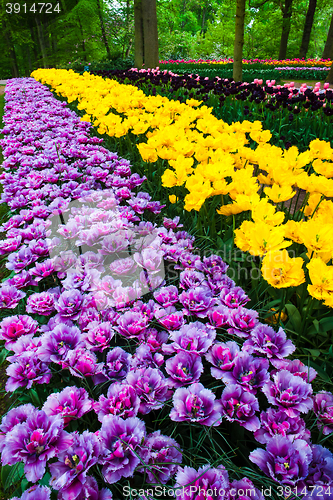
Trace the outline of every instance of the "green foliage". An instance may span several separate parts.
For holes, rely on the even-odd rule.
[[[124,59],[117,57],[111,60],[101,61],[93,61],[89,63],[82,61],[78,60],[73,62],[72,64],[64,65],[64,69],[72,69],[77,72],[82,73],[86,70],[87,66],[89,66],[89,71],[93,73],[114,71],[115,70],[119,70],[124,71],[133,67],[134,65],[134,60],[130,58]]]

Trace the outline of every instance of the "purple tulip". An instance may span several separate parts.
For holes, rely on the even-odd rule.
[[[153,274],[159,273],[159,272],[163,271],[163,252],[157,249],[148,247],[144,248],[139,254],[138,252],[134,254],[134,259],[137,264],[141,267],[147,271],[148,275]]]
[[[163,326],[168,330],[177,330],[181,328],[184,323],[184,315],[182,311],[177,311],[174,306],[169,306],[166,308],[160,308],[155,311],[155,317],[159,323]]]
[[[143,367],[147,367],[158,368],[163,365],[164,361],[164,356],[160,353],[157,352],[155,353],[150,350],[150,345],[143,343],[136,349],[136,351],[132,358],[131,363],[131,370]]]
[[[176,473],[178,466],[182,461],[182,455],[179,444],[173,439],[167,436],[162,435],[159,430],[148,435],[140,449],[139,454],[142,461],[147,467],[140,467],[139,472],[146,472],[148,477],[148,483],[154,483],[159,482],[163,484],[167,483],[172,476]]]
[[[105,367],[106,372],[109,379],[120,380],[126,378],[128,372],[130,367],[131,355],[119,347],[115,347],[110,351],[108,352],[106,360]]]
[[[248,340],[244,341],[244,349],[251,354],[255,353],[259,353],[267,356],[269,359],[274,358],[282,359],[293,353],[296,348],[294,344],[290,340],[286,338],[286,334],[282,328],[279,328],[278,332],[275,332],[272,327],[262,324],[258,324],[252,331]]]
[[[220,298],[223,304],[228,307],[231,308],[237,308],[241,306],[243,306],[250,300],[241,287],[233,287],[235,288],[227,289],[227,288],[222,290],[220,294]]]
[[[146,414],[153,410],[158,409],[163,407],[163,403],[170,397],[170,393],[167,380],[159,369],[154,369],[149,367],[147,368],[140,368],[129,372],[126,378],[126,382],[133,387],[140,400],[140,404],[139,413]]]
[[[44,291],[46,292],[36,293],[29,296],[27,302],[26,311],[29,313],[37,314],[41,315],[48,316],[55,311],[55,295],[52,293]]]
[[[60,414],[64,421],[65,427],[72,419],[77,420],[83,416],[86,413],[90,411],[92,407],[92,403],[89,398],[88,394],[84,388],[71,387],[67,387],[60,392],[50,394],[46,400],[42,408],[48,416]]]
[[[236,309],[232,309],[230,313],[230,324],[231,328],[227,329],[229,334],[236,335],[241,338],[248,338],[258,323],[258,314],[256,311],[244,308],[245,307],[239,307]]]
[[[10,316],[3,319],[0,324],[0,336],[1,340],[5,340],[5,347],[10,350],[13,345],[17,340],[23,336],[28,335],[33,336],[36,332],[38,328],[38,322],[34,320],[28,315],[18,315],[16,316]]]
[[[116,482],[123,477],[132,477],[135,467],[141,462],[137,455],[137,450],[141,444],[146,435],[145,425],[143,421],[136,417],[129,418],[124,420],[118,416],[108,415],[104,417],[101,429],[99,435],[102,445],[101,455],[99,461],[103,466],[102,472],[106,481],[111,484]]]
[[[36,482],[44,476],[46,466],[46,462],[71,446],[73,437],[63,430],[63,420],[59,415],[55,416],[47,416],[44,411],[39,411],[29,416],[26,422],[18,424],[7,434],[2,453],[2,465],[13,465],[19,462],[24,462],[24,471],[27,479],[31,482]]]
[[[124,419],[137,416],[140,405],[140,400],[132,386],[125,383],[115,382],[108,388],[107,397],[101,395],[98,402],[94,403],[94,409],[98,416],[98,421],[103,422],[103,418],[107,415],[119,416]]]
[[[200,286],[205,287],[208,285],[204,274],[200,272],[192,270],[185,270],[187,271],[182,271],[180,274],[179,282],[179,286],[185,290],[193,289]]]
[[[314,400],[313,410],[317,418],[317,424],[318,428],[325,436],[331,434],[333,431],[333,394],[330,392],[321,391],[315,395]]]
[[[169,381],[169,385],[176,388],[191,384],[198,381],[203,371],[203,366],[200,355],[195,354],[184,351],[180,351],[174,356],[170,358],[166,361],[165,367],[166,371],[170,377]]]
[[[16,356],[15,361],[7,367],[6,372],[8,376],[5,388],[7,392],[14,392],[17,388],[22,387],[29,389],[35,384],[40,384],[49,383],[52,376],[51,372],[47,364],[42,362],[33,351],[22,352],[19,356]]]
[[[50,275],[54,272],[54,263],[52,259],[48,259],[41,263],[36,262],[35,267],[34,267],[29,270],[29,273],[33,275],[34,276],[36,276],[35,281],[38,282],[42,279]]]
[[[228,474],[223,465],[220,465],[216,468],[212,468],[209,463],[196,470],[195,469],[187,466],[178,468],[176,479],[176,483],[174,486],[177,492],[177,498],[180,500],[199,500],[199,498],[206,499],[214,498],[214,500],[227,500],[230,486],[229,481]],[[213,498],[211,492],[216,492]]]
[[[136,263],[131,256],[126,258],[124,258],[115,260],[111,263],[109,267],[112,274],[112,275],[121,276],[129,276],[136,272],[137,265]]]
[[[78,347],[73,350],[68,351],[67,355],[65,359],[62,364],[63,368],[68,368],[71,374],[82,379],[86,377],[90,377],[97,376],[103,371],[103,363],[97,363],[97,357],[94,352],[91,352],[82,347]]]
[[[259,404],[257,398],[252,394],[246,391],[239,385],[234,384],[230,384],[223,390],[221,398],[222,410],[222,415],[226,417],[228,421],[233,422],[235,421],[248,430],[252,432],[256,431],[260,426],[259,418],[254,413],[259,410]]]
[[[286,437],[276,436],[269,441],[265,450],[259,448],[250,453],[249,458],[254,463],[268,476],[280,484],[293,486],[307,477],[309,470],[309,465],[312,459],[312,453],[310,445],[305,441],[301,439],[297,439],[292,442]]]
[[[87,348],[93,351],[103,352],[105,349],[109,348],[112,339],[115,333],[115,331],[111,326],[110,322],[101,322],[103,323],[95,322],[91,322],[88,326],[88,330],[83,336]]]
[[[9,410],[7,414],[3,416],[0,426],[0,452],[2,452],[4,446],[4,442],[6,437],[6,434],[10,432],[17,424],[25,422],[29,416],[38,411],[33,405],[29,403],[29,404],[22,405]]]
[[[7,269],[16,271],[16,273],[22,270],[31,264],[36,258],[31,251],[30,248],[25,245],[23,245],[17,253],[11,253],[8,257],[8,262],[6,265]]]
[[[73,441],[70,447],[64,450],[57,455],[58,461],[49,465],[51,476],[52,487],[60,491],[63,500],[71,500],[78,497],[82,491],[87,480],[87,473],[91,467],[97,463],[101,449],[100,441],[96,435],[85,430],[81,435],[75,433],[73,436]]]
[[[17,289],[15,286],[11,285],[3,285],[0,289],[0,309],[6,308],[14,309],[19,303],[22,298],[26,296],[26,293],[22,291]]]
[[[55,307],[59,314],[62,319],[67,320],[65,319],[78,320],[81,310],[83,301],[83,297],[80,291],[75,289],[71,289],[73,290],[64,291],[60,296],[58,300],[55,304]]]
[[[45,362],[53,362],[59,364],[63,363],[69,351],[84,346],[83,337],[79,329],[75,326],[68,326],[65,322],[57,325],[50,331],[43,334],[41,338],[42,345],[38,350],[38,357]]]
[[[299,376],[306,382],[311,382],[316,377],[317,373],[312,367],[306,365],[297,359],[290,360],[284,359],[271,358],[270,360],[273,366],[278,370],[286,370],[294,375]],[[271,371],[272,375],[278,371]]]
[[[209,309],[208,314],[207,314],[210,324],[217,328],[219,328],[223,327],[230,326],[231,322],[230,318],[231,314],[230,309],[227,307],[223,305],[219,305]]]
[[[20,236],[15,236],[17,237],[5,239],[0,242],[0,255],[4,255],[11,252],[15,252],[21,245],[22,237]]]
[[[114,328],[122,335],[127,338],[140,337],[146,328],[148,324],[148,318],[140,312],[127,311],[123,315],[119,317],[117,324],[118,326]]]
[[[217,273],[225,274],[227,271],[229,266],[224,262],[220,256],[213,254],[212,255],[208,257],[204,257],[202,262],[198,262],[196,266],[197,269],[210,275],[213,275]]]
[[[304,420],[300,416],[290,417],[282,410],[277,410],[269,407],[266,412],[261,412],[260,419],[261,426],[254,434],[255,439],[262,444],[267,444],[275,435],[286,437],[292,441],[296,439],[302,439],[306,441],[310,441],[310,431],[306,429]]]
[[[30,285],[31,286],[35,286],[37,285],[37,281],[32,278],[28,271],[23,270],[18,274],[15,275],[11,278],[7,280],[6,284],[11,285],[18,289],[22,289]]]
[[[159,290],[154,292],[154,296],[155,300],[165,308],[166,308],[173,305],[178,302],[178,290],[176,286],[171,285],[169,286],[160,288]]]
[[[229,341],[225,343],[214,343],[205,356],[207,361],[209,361],[213,366],[211,369],[211,373],[214,378],[221,379],[225,371],[229,371],[234,368],[237,357],[240,352],[239,346],[233,341]]]
[[[214,295],[215,296],[219,296],[223,289],[224,290],[229,290],[235,287],[236,285],[234,281],[226,275],[221,275],[218,273],[214,273],[216,274],[210,275],[208,277],[208,285]]]
[[[215,298],[213,298],[209,290],[205,287],[196,287],[196,288],[185,291],[180,294],[179,300],[184,307],[184,311],[186,315],[192,315],[201,318],[205,318],[209,310],[215,303]]]
[[[254,358],[246,352],[242,352],[236,357],[233,371],[223,372],[221,377],[224,383],[239,384],[247,391],[253,394],[257,393],[257,389],[262,388],[269,380],[269,372],[268,374],[269,361],[264,358]]]
[[[303,487],[307,488],[310,492],[310,486],[312,490],[314,486],[319,487],[323,487],[323,491],[327,491],[328,487],[332,488],[333,482],[333,456],[330,450],[320,445],[311,445],[312,456],[312,460],[309,465],[309,469],[307,477],[299,484],[299,490]],[[323,496],[318,493],[318,497]]]
[[[180,351],[185,351],[196,354],[202,355],[210,348],[214,341],[216,336],[216,330],[211,326],[197,321],[183,326],[177,331],[170,332],[169,337],[173,342],[170,344],[163,344],[163,352],[170,354],[176,353]]]
[[[255,488],[253,483],[249,479],[245,477],[240,480],[235,480],[231,483],[230,487],[228,500],[265,500],[265,498],[261,492],[256,488]]]
[[[196,383],[186,388],[178,388],[175,392],[173,398],[173,407],[170,413],[171,420],[178,422],[185,421],[198,423],[202,425],[213,426],[218,426],[221,422],[221,416],[222,406],[220,402],[215,400],[215,396],[213,392],[206,388],[200,383]]]
[[[47,486],[33,485],[24,492],[20,498],[16,497],[12,497],[12,499],[10,500],[50,500],[51,496],[51,491]]]
[[[285,412],[288,416],[293,417],[297,416],[301,413],[306,413],[313,407],[313,402],[311,397],[312,393],[312,389],[311,385],[305,382],[301,377],[293,375],[286,370],[282,370],[273,376],[273,381],[269,381],[263,386],[262,391],[266,396],[269,402],[270,403],[277,406]]]

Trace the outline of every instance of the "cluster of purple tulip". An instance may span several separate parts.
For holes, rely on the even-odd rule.
[[[209,499],[209,491],[216,489],[215,499],[249,498],[240,493],[245,487],[253,489],[252,499],[263,500],[263,495],[248,478],[230,481],[226,467],[206,464],[198,470],[186,464],[176,430],[170,438],[154,428],[149,413],[163,411],[168,419],[181,425],[220,427],[227,421],[244,427],[256,441],[267,446],[250,452],[250,460],[279,485],[302,487],[303,497],[310,498],[310,488],[321,488],[325,499],[330,498],[333,485],[333,456],[328,449],[311,443],[311,435],[301,414],[310,414],[324,436],[333,432],[333,395],[328,392],[313,393],[311,383],[317,373],[296,359],[286,359],[296,349],[283,330],[260,323],[257,312],[245,307],[249,297],[227,274],[227,266],[219,256],[200,257],[193,236],[182,230],[178,218],[161,217],[163,207],[137,188],[146,180],[132,173],[128,162],[102,147],[101,140],[88,135],[90,124],[81,120],[40,83],[28,78],[11,80],[7,85],[2,147],[4,156],[1,200],[10,207],[10,216],[1,229],[7,236],[0,244],[0,253],[8,256],[6,266],[12,273],[0,286],[0,306],[8,315],[0,322],[0,337],[9,353],[6,390],[20,395],[47,384],[48,394],[39,408],[29,403],[14,407],[4,417],[0,426],[0,448],[2,465],[13,465],[23,461],[25,476],[31,484],[43,479],[47,466],[51,475],[50,486],[33,485],[23,493],[21,500],[50,500],[51,489],[58,491],[58,500],[110,500],[113,493],[106,487],[136,474],[150,484],[172,484],[180,499],[197,498],[193,484]],[[77,429],[69,432],[74,421]]]

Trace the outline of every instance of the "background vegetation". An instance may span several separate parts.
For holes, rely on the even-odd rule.
[[[40,67],[58,67],[69,66],[79,60],[88,63],[105,60],[118,61],[127,60],[125,66],[130,67],[134,61],[134,0],[61,0],[57,3],[53,2],[54,7],[59,6],[52,13],[34,12],[34,0],[12,4],[15,8],[9,9],[7,0],[0,0],[0,26],[2,34],[0,38],[0,78],[4,78],[29,75],[33,69]],[[160,59],[217,58],[232,57],[235,33],[235,18],[236,0],[157,0],[157,11]],[[246,5],[243,58],[278,58],[286,1],[291,4],[291,22],[286,57],[299,57],[309,2],[305,0],[286,0],[280,2],[273,0],[256,1],[250,0]],[[312,0],[316,6],[307,57],[322,57],[329,32],[333,9],[332,1],[328,0]]]

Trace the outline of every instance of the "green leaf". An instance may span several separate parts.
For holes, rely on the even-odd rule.
[[[330,382],[330,378],[326,372],[318,365],[311,360],[309,360],[309,362],[310,366],[314,368],[317,372],[318,374],[324,381],[329,382]]]
[[[21,482],[21,489],[23,493],[28,487],[29,483],[29,481],[24,477]]]
[[[38,483],[43,486],[49,486],[50,478],[51,480],[51,476],[48,472],[46,473],[45,473],[43,477]]]
[[[30,389],[29,391],[30,399],[34,405],[34,406],[39,407],[41,406],[41,402],[37,392],[35,389]]]
[[[307,351],[315,358],[319,356],[320,356],[321,352],[321,351],[317,349],[313,349],[305,348],[303,349]]]
[[[16,274],[15,271],[12,271],[9,275],[2,279],[1,281],[4,282],[11,278]]]
[[[319,321],[320,328],[324,331],[326,332],[332,329],[333,329],[333,316],[329,316],[331,317],[323,318]]]
[[[292,304],[287,304],[286,303],[285,308],[287,311],[289,320],[293,327],[295,331],[299,332],[301,328],[302,323],[301,316],[297,308]]]
[[[4,363],[10,351],[9,351],[5,348],[4,347],[1,349],[0,356],[0,366]]]
[[[1,468],[1,481],[5,490],[7,490],[16,484],[17,482],[21,480],[24,475],[24,464],[21,462],[12,466],[6,465]]]

